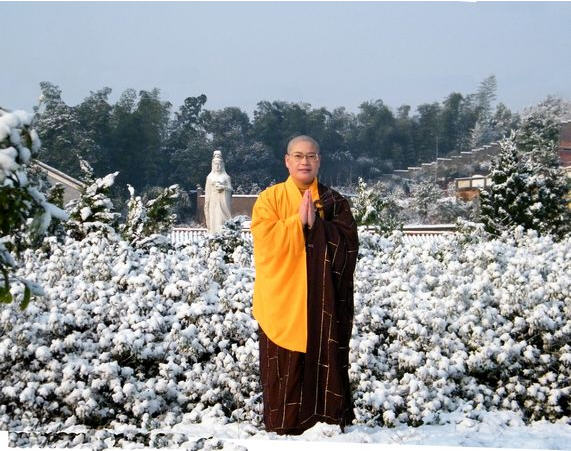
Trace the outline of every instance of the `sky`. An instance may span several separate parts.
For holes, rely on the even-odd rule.
[[[102,2],[0,2],[0,105],[6,108],[30,110],[38,102],[40,81],[49,81],[61,87],[66,104],[76,105],[91,93],[107,86],[112,88],[111,101],[116,101],[125,89],[148,90],[159,87],[162,99],[170,101],[176,111],[186,97],[207,94],[206,108],[213,110],[236,105],[251,115],[260,101],[304,102],[331,110],[341,106],[355,113],[362,102],[380,99],[394,110],[405,103],[412,106],[444,100],[451,92],[474,93],[483,79],[494,73],[498,84],[497,99],[516,112],[553,94],[571,100],[571,2],[538,3],[524,2],[245,2]]]

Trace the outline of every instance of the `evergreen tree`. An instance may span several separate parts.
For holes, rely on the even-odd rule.
[[[524,115],[521,127],[515,132],[514,141],[518,149],[523,154],[523,164],[532,175],[529,179],[529,190],[531,198],[531,204],[530,208],[534,213],[534,229],[542,233],[547,233],[562,237],[571,231],[570,216],[566,197],[571,190],[571,183],[569,179],[561,168],[558,151],[559,147],[560,122],[567,112],[561,99],[549,97]]]
[[[38,159],[74,177],[78,177],[81,173],[79,162],[82,158],[90,161],[94,159],[92,152],[94,148],[94,142],[81,126],[76,109],[67,105],[61,97],[62,92],[59,87],[49,82],[40,82],[41,89],[40,104],[35,109],[35,128],[43,143],[38,155]]]
[[[440,126],[441,128],[439,142],[439,155],[445,155],[453,151],[457,150],[461,132],[462,131],[460,122],[461,118],[461,110],[463,102],[463,96],[459,93],[452,93],[444,100],[442,110],[440,116]]]
[[[417,107],[418,116],[415,116],[414,137],[417,161],[422,161],[426,162],[435,160],[437,156],[437,150],[439,146],[441,121],[440,122],[441,106],[436,102],[431,104],[422,104]]]
[[[546,162],[551,165],[557,162],[557,156],[556,149],[559,143],[560,129],[560,123],[567,113],[567,108],[560,98],[550,96],[537,105],[524,111],[522,115],[522,122],[514,137],[516,145],[520,151],[527,153],[540,153],[546,156],[550,156]]]
[[[64,186],[60,183],[56,183],[48,189],[47,196],[46,194],[47,199],[51,204],[55,205],[63,211],[64,207]],[[50,236],[55,236],[58,240],[63,241],[65,237],[65,222],[57,218],[53,218],[48,228],[47,233]]]
[[[403,149],[394,142],[395,130],[395,118],[390,108],[379,99],[373,102],[363,102],[359,107],[360,112],[356,115],[356,122],[355,131],[357,135],[353,143],[358,153],[356,157],[360,175],[369,178],[378,178],[381,174],[394,169],[395,162],[400,160]]]
[[[476,98],[477,100],[479,117],[482,121],[482,123],[487,123],[491,117],[492,113],[493,103],[497,97],[496,93],[497,89],[497,81],[495,75],[490,75],[481,82],[476,94]]]
[[[552,102],[547,102],[527,114],[523,119],[521,127],[511,135],[509,139],[503,141],[498,159],[493,161],[491,176],[492,186],[481,194],[481,208],[482,220],[489,232],[496,234],[520,225],[527,229],[537,230],[541,234],[549,234],[560,238],[569,233],[571,216],[567,204],[566,196],[571,189],[571,185],[563,170],[559,168],[558,148],[559,144],[559,127],[558,112]]]
[[[79,198],[71,201],[66,207],[70,214],[70,219],[66,224],[66,228],[70,236],[77,240],[83,240],[90,232],[100,232],[106,235],[112,234],[117,230],[119,213],[114,212],[113,204],[109,197],[110,189],[114,182],[118,172],[111,173],[102,178],[95,179],[93,175],[93,169],[86,161],[80,160],[81,168],[84,174],[83,180],[86,185]]]
[[[146,201],[142,200],[140,196],[135,196],[133,187],[128,185],[130,196],[128,203],[128,211],[126,220],[124,224],[120,226],[120,231],[124,239],[134,246],[141,247],[152,245],[164,245],[168,243],[166,235],[172,228],[176,221],[176,214],[172,213],[179,195],[179,189],[178,185],[174,185],[162,190],[156,197]]]
[[[134,90],[126,90],[113,108],[110,119],[112,148],[110,152],[111,168],[119,171],[118,185],[122,187],[129,183],[139,190],[143,190],[148,187],[163,184],[169,173],[167,153],[165,149],[165,143],[167,136],[171,103],[161,101],[159,89],[154,89],[150,91],[141,91],[137,94]]]
[[[477,120],[471,133],[470,142],[472,148],[491,142],[495,137],[492,121],[492,115],[493,103],[496,98],[497,82],[493,74],[482,81],[475,95],[476,105]]]
[[[513,141],[513,134],[511,139],[504,140],[500,143],[501,149],[497,157],[493,162],[490,175],[491,185],[480,193],[480,200],[481,218],[488,232],[499,235],[503,231],[515,228],[518,224],[527,229],[533,228],[534,212],[530,210],[531,200],[529,189],[529,181],[533,175],[527,165],[523,164],[521,155]]]
[[[499,103],[496,108],[494,115],[491,120],[491,125],[493,129],[493,140],[496,141],[508,137],[512,130],[516,129],[519,123],[519,116],[516,114],[512,114],[508,107],[502,103]]]
[[[352,199],[352,211],[357,224],[377,227],[379,231],[389,234],[394,230],[402,227],[403,223],[398,205],[386,186],[382,183],[378,182],[369,187],[363,179],[359,177],[357,188],[357,196]]]
[[[444,196],[442,191],[432,180],[423,180],[414,185],[412,191],[411,207],[416,218],[420,223],[426,223],[430,222],[431,218],[436,218],[435,210],[437,207],[437,200]]]
[[[113,169],[110,164],[110,153],[112,148],[111,135],[111,116],[112,108],[108,98],[112,91],[111,88],[105,87],[97,91],[93,92],[80,104],[75,108],[79,125],[87,136],[92,144],[89,155],[84,155],[83,158],[87,160],[94,169],[95,174],[105,174],[109,172]]]
[[[180,184],[186,190],[195,189],[197,185],[204,184],[207,175],[210,171],[213,148],[207,137],[207,133],[204,127],[204,113],[203,108],[207,100],[207,96],[203,94],[197,97],[189,97],[185,99],[184,103],[175,114],[175,119],[171,121],[166,145],[169,168],[167,182]]]

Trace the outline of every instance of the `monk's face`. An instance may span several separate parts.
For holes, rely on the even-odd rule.
[[[308,141],[297,141],[291,148],[288,154],[285,155],[285,164],[291,177],[297,184],[310,185],[315,177],[317,176],[320,165],[320,158],[313,144]]]

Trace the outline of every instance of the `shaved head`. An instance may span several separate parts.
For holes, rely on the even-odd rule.
[[[304,142],[308,142],[312,144],[316,153],[320,154],[320,147],[317,141],[311,137],[307,135],[300,135],[291,139],[288,143],[286,152],[289,154],[293,146],[298,143],[304,141]]]

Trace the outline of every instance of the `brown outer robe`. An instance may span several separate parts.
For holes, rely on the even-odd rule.
[[[317,215],[312,229],[304,228],[306,248],[308,291],[307,328],[308,334],[306,354],[288,350],[271,342],[260,328],[260,373],[263,387],[264,421],[267,431],[274,431],[280,434],[299,434],[319,422],[339,424],[342,429],[354,419],[353,406],[348,374],[348,357],[354,309],[353,302],[353,274],[357,260],[358,244],[357,228],[348,203],[340,194],[321,184],[317,184],[320,200],[316,207],[323,212],[323,220]]]

